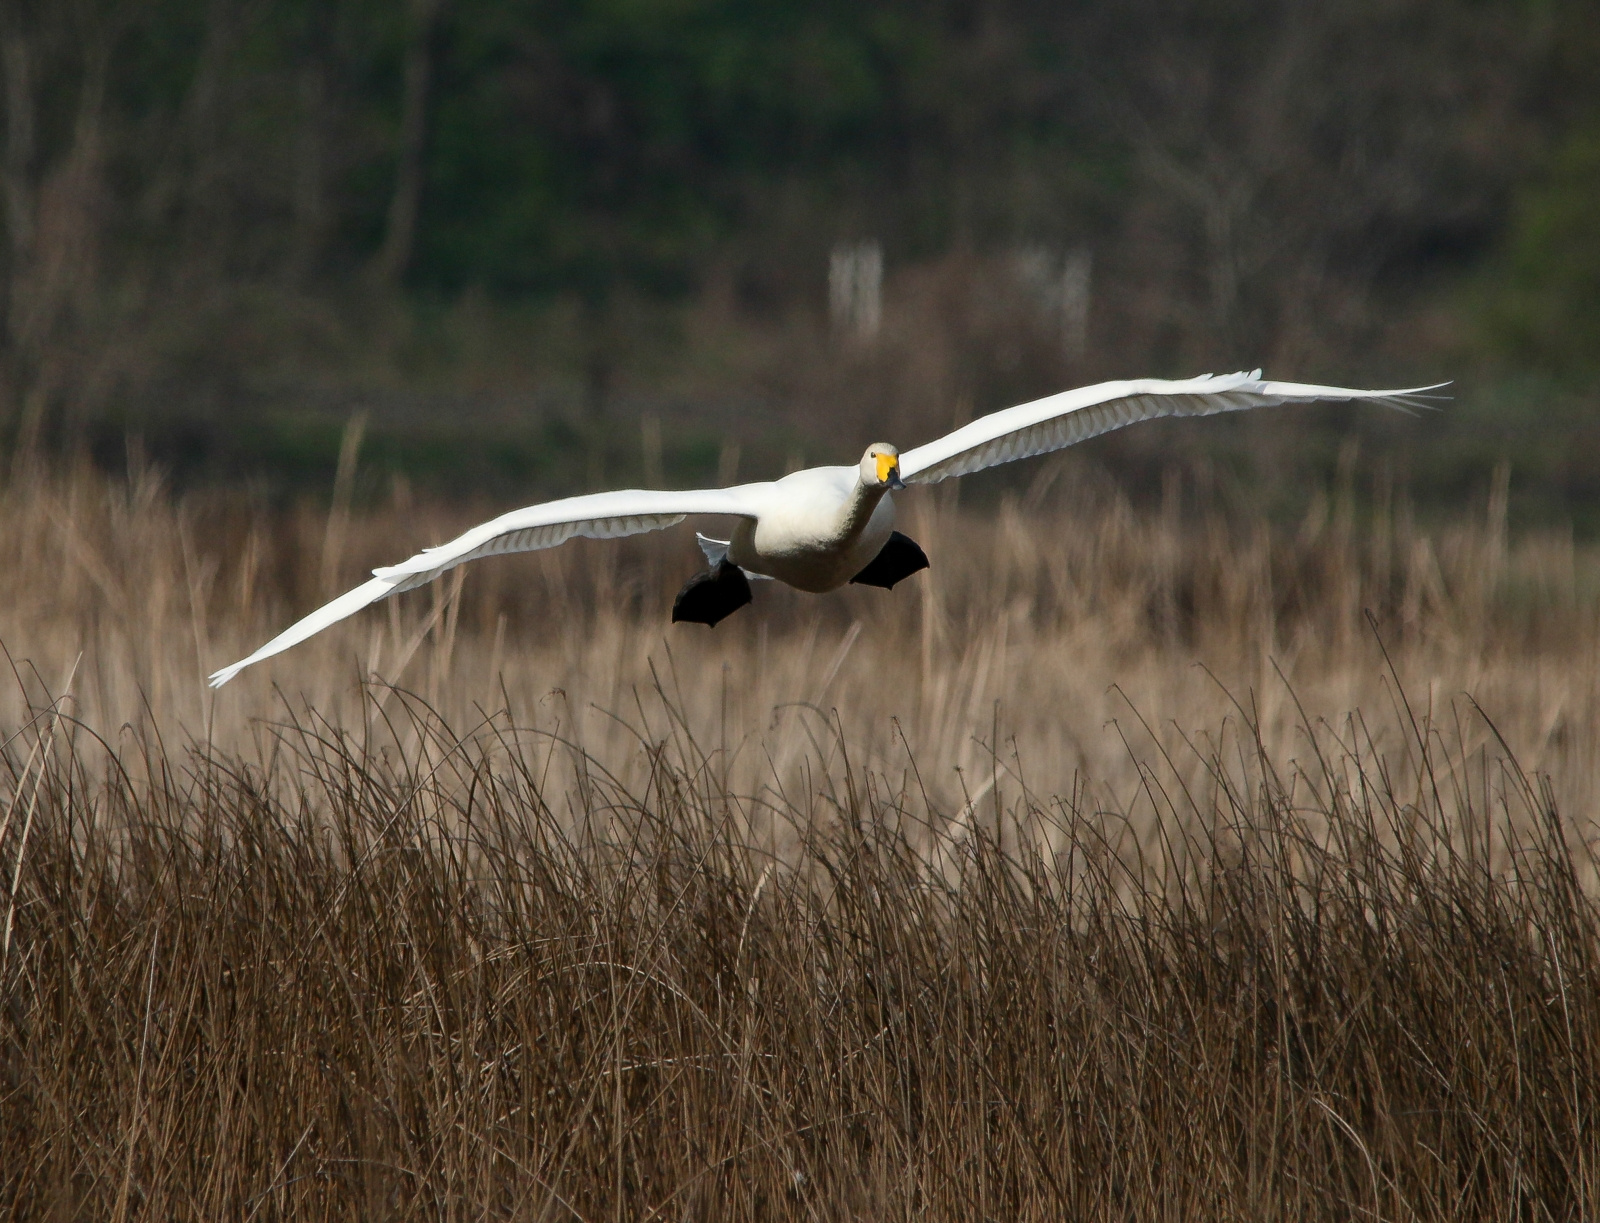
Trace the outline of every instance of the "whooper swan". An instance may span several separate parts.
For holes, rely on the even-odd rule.
[[[710,570],[690,580],[674,602],[672,619],[713,625],[751,600],[750,577],[777,579],[803,591],[823,594],[852,581],[887,588],[929,564],[920,546],[895,530],[891,492],[1046,453],[1142,420],[1171,416],[1202,416],[1277,404],[1319,401],[1370,401],[1404,409],[1434,387],[1380,391],[1264,381],[1259,371],[1189,379],[1113,381],[1065,392],[981,417],[933,442],[902,453],[884,442],[869,446],[858,465],[814,467],[774,480],[721,489],[678,491],[624,490],[571,497],[510,512],[395,566],[375,569],[370,580],[311,613],[244,659],[213,673],[209,682],[219,688],[244,668],[277,654],[376,601],[426,584],[464,562],[491,555],[551,548],[575,537],[614,538],[672,527],[692,514],[732,518],[730,540],[700,539]]]

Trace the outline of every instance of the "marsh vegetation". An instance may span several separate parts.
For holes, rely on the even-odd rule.
[[[1083,471],[981,514],[929,498],[911,512],[935,568],[893,593],[856,589],[823,600],[773,590],[713,633],[665,623],[694,545],[582,547],[499,561],[341,626],[212,694],[201,677],[372,565],[453,530],[469,511],[262,510],[228,493],[173,499],[152,475],[17,477],[0,496],[1,635],[12,661],[3,715],[0,1200],[17,1217],[282,1218],[404,1217],[1583,1218],[1600,1208],[1594,1083],[1600,1046],[1600,926],[1592,843],[1600,687],[1600,557],[1561,536],[1506,537],[1500,499],[1469,518],[1422,527],[1398,501],[1367,513],[1336,488],[1290,529],[1225,513],[1174,486],[1165,511],[1139,512]]]

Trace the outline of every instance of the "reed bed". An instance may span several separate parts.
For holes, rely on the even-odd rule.
[[[15,725],[71,682],[74,715],[105,733],[151,721],[176,743],[191,737],[230,751],[251,748],[262,720],[309,707],[334,725],[364,724],[375,716],[362,687],[377,682],[416,692],[455,727],[504,708],[518,724],[573,737],[632,782],[645,767],[634,738],[638,694],[658,686],[729,755],[732,784],[746,792],[828,750],[826,726],[840,726],[860,763],[889,767],[912,751],[932,795],[953,803],[994,751],[1025,762],[1032,785],[1063,794],[1084,777],[1125,794],[1140,781],[1134,758],[1218,732],[1237,702],[1247,706],[1275,760],[1296,755],[1303,715],[1335,722],[1364,709],[1393,749],[1395,682],[1445,722],[1472,700],[1488,710],[1522,769],[1551,778],[1568,809],[1593,810],[1600,771],[1600,550],[1560,533],[1507,535],[1502,492],[1477,511],[1441,523],[1418,524],[1401,499],[1333,488],[1288,526],[1221,509],[1170,482],[1164,504],[1141,512],[1087,467],[1060,461],[1023,494],[971,512],[927,492],[904,497],[902,526],[928,549],[934,567],[889,592],[854,586],[822,599],[759,583],[756,603],[714,630],[668,623],[672,595],[703,563],[689,530],[476,563],[427,589],[379,605],[212,692],[203,679],[367,574],[504,508],[407,505],[263,507],[240,495],[171,498],[149,472],[114,484],[89,474],[18,480],[0,491],[0,639],[23,682],[0,686],[0,723]],[[1472,719],[1481,746],[1494,736]]]
[[[1593,842],[1600,559],[1565,536],[1507,536],[1501,498],[1471,517],[1431,527],[1335,490],[1288,529],[1173,497],[1145,513],[1072,466],[986,513],[930,499],[906,514],[935,567],[899,589],[813,599],[770,590],[715,632],[671,632],[664,612],[696,561],[690,541],[581,547],[498,563],[347,624],[211,694],[200,678],[359,575],[471,520],[460,508],[263,510],[242,496],[172,498],[148,474],[113,484],[85,473],[17,478],[0,495],[1,634],[15,677],[0,700],[0,1203],[15,1217],[288,1218],[1593,1218],[1600,1209],[1595,1060],[1600,1049],[1600,930]]]

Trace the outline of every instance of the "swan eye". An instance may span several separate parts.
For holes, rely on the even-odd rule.
[[[898,466],[898,460],[896,456],[885,454],[876,455],[877,475],[879,483],[888,483],[892,474]]]

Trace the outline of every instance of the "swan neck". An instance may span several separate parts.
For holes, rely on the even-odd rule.
[[[858,478],[850,498],[846,503],[845,510],[844,534],[850,537],[858,535],[866,526],[887,490],[887,485],[869,486]]]

